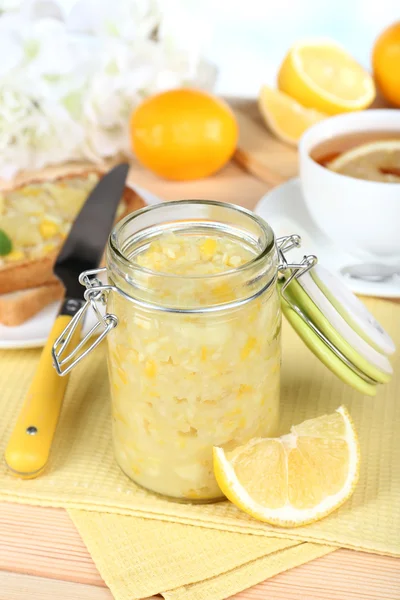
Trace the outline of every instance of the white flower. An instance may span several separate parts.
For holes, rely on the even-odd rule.
[[[23,59],[24,53],[22,48],[19,42],[11,32],[0,30],[0,55],[2,58],[0,62],[0,79],[4,76],[11,72],[20,64]]]
[[[154,0],[79,0],[69,15],[64,16],[57,2],[50,0],[22,0],[18,9],[0,16],[0,51],[2,58],[0,69],[0,177],[11,177],[20,169],[36,169],[49,164],[84,158],[94,161],[121,153],[129,153],[129,118],[133,109],[145,96],[173,87],[191,84],[211,89],[215,78],[215,70],[199,56],[197,41],[192,47],[187,37],[185,42],[168,27],[163,29],[163,16]]]
[[[2,159],[1,172],[4,177],[11,177],[19,170],[20,165],[29,169],[40,168],[48,164],[55,164],[66,161],[78,153],[84,139],[84,129],[72,119],[68,111],[60,105],[42,98],[39,105],[37,100],[17,90],[6,89],[1,93],[0,102],[0,155]]]
[[[66,20],[67,27],[69,31],[86,33],[101,37],[108,37],[121,38],[129,42],[138,38],[145,39],[149,37],[160,22],[160,11],[156,0],[118,0],[114,2],[97,0],[77,0]]]
[[[15,11],[19,9],[23,1],[24,0],[0,0],[0,13],[2,12]]]

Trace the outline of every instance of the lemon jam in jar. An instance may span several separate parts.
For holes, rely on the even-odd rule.
[[[112,234],[107,253],[107,271],[113,290],[108,297],[107,310],[118,317],[118,325],[107,336],[113,423],[113,441],[116,460],[124,472],[139,485],[159,494],[188,501],[210,501],[222,497],[213,473],[213,445],[225,446],[241,444],[253,437],[276,435],[279,414],[281,311],[276,283],[278,258],[273,232],[265,222],[246,210],[227,204],[198,200],[164,203],[135,212],[117,225]]]

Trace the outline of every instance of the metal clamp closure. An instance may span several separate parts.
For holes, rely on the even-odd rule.
[[[59,337],[55,341],[52,350],[53,363],[56,370],[59,375],[63,376],[73,369],[75,365],[100,344],[109,331],[118,325],[118,320],[115,315],[106,313],[104,316],[99,309],[98,304],[106,305],[108,293],[114,287],[109,285],[104,285],[96,276],[107,271],[106,268],[84,271],[79,278],[79,282],[87,288],[84,294],[86,302],[82,307],[75,315]],[[62,358],[65,351],[73,334],[81,320],[84,320],[87,310],[91,307],[97,318],[97,322],[90,330],[74,350],[69,353],[66,357]],[[98,329],[102,329],[100,333],[92,343],[84,349],[89,339],[96,333]]]
[[[299,263],[289,263],[284,254],[294,248],[299,248],[301,245],[301,237],[294,233],[293,235],[282,237],[276,240],[280,262],[278,270],[285,279],[281,286],[280,292],[285,301],[290,305],[293,305],[286,293],[287,288],[294,279],[298,279],[312,268],[318,261],[317,257],[313,255],[304,256],[303,260]]]

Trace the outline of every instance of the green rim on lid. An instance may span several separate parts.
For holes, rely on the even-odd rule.
[[[357,332],[335,307],[319,287],[312,276],[311,272],[305,272],[298,281],[300,286],[315,305],[341,337],[349,344],[351,348],[379,371],[389,376],[393,375],[393,368],[387,355],[377,350]],[[365,313],[373,319],[368,310],[364,307]],[[360,302],[357,298],[353,299]]]
[[[317,263],[309,273],[321,291],[340,314],[357,333],[378,352],[388,355],[395,353],[395,344],[388,334],[360,300],[349,290],[341,279]]]
[[[334,373],[343,381],[363,394],[375,396],[379,384],[388,383],[394,371],[387,356],[395,351],[395,345],[388,334],[364,305],[346,286],[339,278],[317,263],[317,256],[309,255],[292,263],[288,262],[284,253],[301,245],[301,238],[296,234],[278,238],[277,243],[280,260],[278,286],[281,298],[282,310],[289,322],[310,350]]]
[[[387,383],[391,380],[391,375],[380,370],[370,363],[355,350],[337,331],[305,292],[298,281],[293,280],[288,287],[286,293],[293,304],[297,305],[300,309],[318,329],[338,350],[342,354],[363,373],[378,383]]]
[[[317,335],[311,328],[289,305],[282,297],[282,311],[289,322],[306,345],[321,361],[327,367],[344,382],[363,394],[370,396],[376,396],[376,386],[367,382],[360,377],[341,360]]]

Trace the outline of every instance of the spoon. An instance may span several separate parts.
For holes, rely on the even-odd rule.
[[[342,268],[341,273],[355,279],[378,283],[387,281],[396,276],[400,276],[400,266],[391,266],[375,263],[365,263],[363,264],[356,264],[347,266]]]

